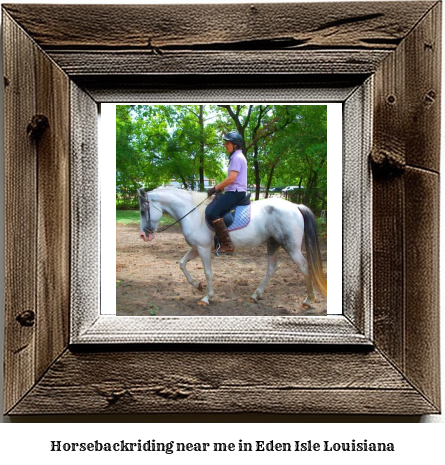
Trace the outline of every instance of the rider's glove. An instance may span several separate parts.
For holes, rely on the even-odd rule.
[[[211,188],[207,190],[208,197],[212,196],[213,195],[217,192],[215,187],[211,187]]]

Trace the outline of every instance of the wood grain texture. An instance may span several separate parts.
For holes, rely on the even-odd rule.
[[[437,4],[393,54],[384,61],[376,74],[373,161],[377,162],[374,168],[374,315],[375,341],[378,346],[421,392],[435,404],[440,405],[438,373],[439,369],[438,346],[429,342],[438,338],[439,298],[438,246],[439,205],[440,131],[440,94],[436,90],[440,84],[440,29],[441,5]]]
[[[5,363],[5,373],[4,407],[7,411],[35,384],[35,337],[36,329],[34,317],[30,318],[29,323],[21,324],[16,319],[25,312],[35,313],[37,243],[36,238],[37,216],[36,181],[37,168],[36,147],[32,140],[27,136],[27,127],[35,111],[35,69],[27,66],[33,60],[35,48],[29,38],[7,15],[3,15],[3,40],[5,47],[3,56],[5,117],[4,135],[5,175]]]
[[[400,373],[376,352],[336,351],[333,347],[331,351],[311,352],[240,352],[233,353],[217,350],[192,351],[106,352],[84,353],[66,352],[20,405],[12,413],[16,415],[38,413],[54,414],[61,413],[228,413],[361,413],[410,414],[430,412],[436,410],[413,389]]]
[[[108,49],[112,48],[147,49],[159,53],[172,48],[234,48],[241,50],[268,48],[275,50],[286,48],[345,48],[394,49],[415,26],[420,18],[429,11],[435,2],[411,1],[413,2],[325,3],[321,15],[319,3],[257,4],[165,5],[46,5],[7,4],[3,6],[45,50],[57,48]]]
[[[404,182],[401,176],[406,164],[406,104],[405,106],[407,76],[405,71],[407,59],[405,41],[380,65],[375,77],[373,132],[373,146],[371,156],[374,163],[373,196],[373,269],[374,291],[373,295],[374,309],[374,339],[379,348],[391,358],[397,367],[404,368],[404,352],[405,342],[404,337],[405,315],[404,268],[404,212]]]
[[[9,119],[5,128],[5,150],[7,161],[6,179],[7,189],[6,201],[7,255],[13,261],[6,267],[8,307],[6,346],[10,348],[6,384],[15,391],[5,395],[5,407],[9,408],[23,396],[68,344],[69,294],[69,206],[68,202],[69,186],[69,111],[68,78],[29,38],[8,16],[4,15],[5,42],[12,45],[5,55],[5,77],[6,85],[5,102]],[[32,311],[32,319],[20,323],[14,316]],[[33,126],[37,115],[47,122],[48,127]]]
[[[70,342],[74,334],[82,333],[93,324],[100,312],[100,241],[99,232],[100,210],[99,187],[98,132],[98,108],[96,103],[76,85],[71,83],[70,87],[71,103],[70,113],[71,135],[71,186],[70,207],[72,216],[71,227],[71,301],[71,323]]]
[[[441,91],[441,58],[442,48],[441,44],[442,34],[442,3],[438,3],[407,38],[404,45],[408,59],[406,63],[406,92],[404,97],[406,106],[406,113],[405,118],[408,123],[409,131],[406,136],[406,162],[411,165],[438,172],[440,168],[440,143]]]
[[[326,413],[419,414],[440,412],[438,356],[438,217],[441,15],[440,2],[410,2],[356,3],[296,4],[146,6],[120,5],[4,5],[4,24],[6,204],[6,296],[5,411],[10,415],[80,413]],[[372,154],[373,166],[373,315],[348,315],[361,332],[371,327],[375,350],[329,346],[280,349],[258,345],[251,349],[228,346],[145,346],[142,351],[121,346],[67,346],[66,295],[66,224],[71,220],[70,237],[73,253],[71,300],[81,306],[98,306],[98,275],[96,267],[87,274],[78,273],[85,264],[75,242],[77,235],[88,235],[97,246],[97,214],[96,184],[86,184],[85,172],[97,170],[96,102],[131,96],[183,97],[205,90],[209,96],[234,87],[239,96],[247,89],[283,89],[286,103],[293,87],[344,89],[364,82],[370,73],[374,84]],[[77,189],[69,218],[65,183],[68,128],[72,156],[81,161],[82,170],[71,173],[71,183]],[[50,125],[37,139],[26,134],[28,124],[38,111],[44,113]],[[75,321],[83,335],[95,321]],[[64,257],[56,256],[50,247],[53,240],[60,245]],[[234,56],[241,62],[237,70],[230,64]],[[59,207],[54,219],[47,216]]]
[[[376,160],[386,158],[386,162],[395,170],[403,170],[406,163],[438,172],[440,157],[438,139],[440,132],[441,42],[441,4],[439,3],[421,20],[415,29],[400,45],[397,49],[383,61],[377,73],[375,132],[374,156]]]
[[[70,182],[69,178],[70,166],[70,125],[69,110],[70,106],[69,79],[41,50],[37,50],[35,59],[36,63],[36,114],[45,116],[48,121],[48,127],[35,141],[37,152],[37,208],[38,214],[37,237],[37,302],[36,376],[40,377],[51,363],[64,349],[68,343],[69,337],[70,263]]]
[[[345,74],[369,74],[375,72],[382,59],[390,50],[394,50],[414,27],[419,18],[426,14],[435,2],[412,2],[408,5],[397,3],[371,3],[323,4],[323,21],[320,21],[320,7],[316,4],[194,5],[35,5],[30,9],[28,5],[5,5],[5,9],[22,25],[45,51],[71,76],[107,75],[164,74],[264,74],[266,69],[268,73]],[[33,21],[37,15],[40,21]]]
[[[170,343],[198,345],[207,344],[232,344],[236,345],[249,344],[292,344],[331,345],[372,346],[369,335],[361,333],[351,321],[342,315],[325,316],[320,318],[283,316],[265,317],[202,317],[198,318],[191,316],[148,318],[144,317],[120,318],[108,315],[99,315],[98,309],[85,304],[73,309],[73,321],[70,340],[74,344],[166,344]],[[90,264],[80,272],[82,277],[89,274]],[[89,250],[84,245],[83,250]]]
[[[342,212],[342,219],[343,235],[342,239],[343,313],[348,320],[363,334],[372,339],[372,220],[372,186],[369,168],[368,156],[372,146],[372,132],[371,128],[373,91],[373,81],[371,77],[361,86],[356,89],[343,104],[343,152],[342,167],[343,171],[342,188],[343,203]]]
[[[265,50],[247,51],[167,51],[157,55],[151,51],[59,51],[55,50],[47,52],[64,71],[74,78],[85,75],[118,75],[120,79],[137,74],[173,74],[180,75],[186,73],[201,75],[218,74],[264,74],[265,70],[269,73],[284,74],[364,74],[369,75],[377,70],[379,63],[391,52],[386,50],[357,50],[341,51],[331,50],[319,51],[291,50],[269,51]]]
[[[403,258],[404,242],[403,216],[404,194],[404,186],[403,179],[395,179],[373,180],[373,299],[374,341],[379,348],[392,359],[395,365],[403,369],[404,365],[404,328],[405,320],[404,308],[405,304],[404,293],[404,262]]]
[[[405,220],[406,224],[405,243],[406,270],[405,275],[406,310],[405,325],[405,371],[409,380],[435,404],[440,406],[440,355],[439,346],[431,342],[439,339],[440,322],[439,317],[439,210],[439,174],[416,168],[408,167],[405,174]]]

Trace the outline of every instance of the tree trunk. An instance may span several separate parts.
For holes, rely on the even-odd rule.
[[[188,188],[188,184],[187,181],[183,175],[180,175],[182,183],[183,183],[184,189],[187,189]]]
[[[256,184],[255,191],[255,200],[259,200],[260,189],[260,185],[261,181],[259,174],[258,151],[258,148],[256,144],[255,144],[253,148],[254,148],[254,154],[253,158],[254,164],[254,168],[255,186]]]
[[[273,162],[271,167],[267,183],[265,194],[265,198],[268,198],[269,196],[269,192],[272,181],[275,168],[277,166],[279,159],[279,157],[276,157]]]
[[[204,128],[203,105],[199,105],[199,117],[200,135],[199,158],[199,189],[202,193],[205,189],[204,184]]]

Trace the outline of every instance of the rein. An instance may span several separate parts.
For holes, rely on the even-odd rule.
[[[194,211],[202,204],[208,199],[208,197],[198,204],[191,210],[179,219],[170,225],[169,225],[165,227],[160,230],[156,231],[156,233],[160,233],[165,231],[178,223],[183,219]],[[149,224],[150,222],[150,202],[147,200],[144,201],[147,203],[148,207],[146,211],[147,215],[146,219]],[[149,233],[155,233],[155,231],[153,230],[149,230],[150,229],[146,228],[143,229]],[[164,212],[154,205],[153,205],[156,209],[162,213]]]

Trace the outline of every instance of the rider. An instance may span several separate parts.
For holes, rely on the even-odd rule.
[[[227,178],[207,191],[209,197],[219,191],[224,191],[224,195],[218,195],[214,201],[206,208],[206,215],[208,219],[212,224],[221,243],[221,248],[217,251],[230,254],[234,252],[234,247],[231,241],[230,235],[222,217],[242,200],[246,196],[247,188],[247,161],[242,150],[244,143],[242,136],[237,131],[232,131],[223,136],[226,152],[230,155],[229,159],[228,174]]]

